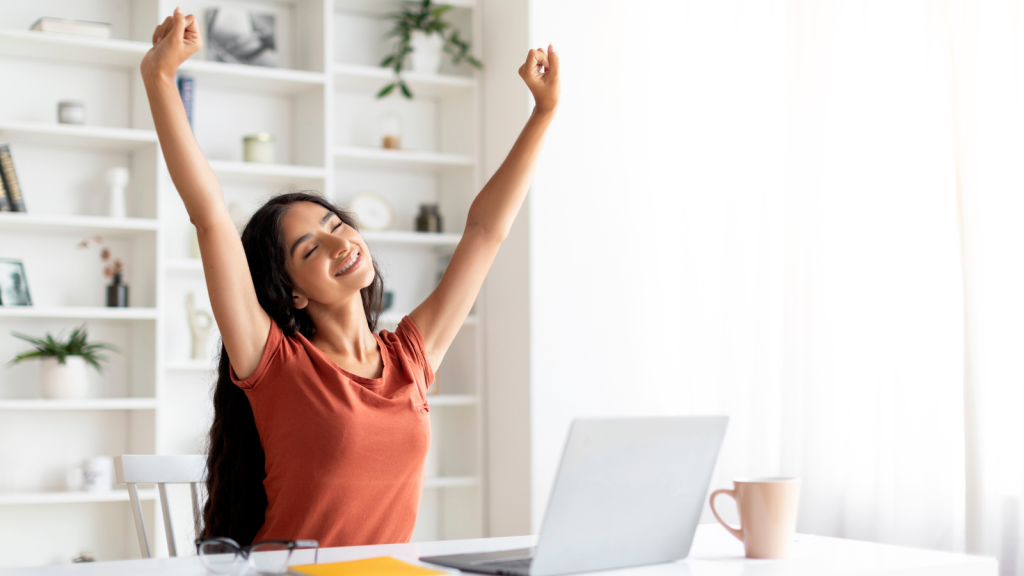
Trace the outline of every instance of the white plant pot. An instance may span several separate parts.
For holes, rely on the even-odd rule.
[[[67,356],[63,365],[59,364],[56,358],[47,358],[40,361],[39,381],[41,397],[52,399],[79,399],[85,397],[88,389],[87,368],[85,361],[81,356]]]
[[[427,34],[421,31],[412,31],[410,43],[413,50],[410,55],[412,72],[425,74],[438,74],[442,62],[444,38],[439,34]]]

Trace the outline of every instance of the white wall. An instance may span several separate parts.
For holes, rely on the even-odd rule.
[[[530,203],[527,199],[489,274],[482,298],[486,304],[486,366],[488,462],[487,467],[488,536],[518,535],[530,533],[530,453],[529,378],[530,374],[529,315],[523,312],[529,309],[529,247]],[[498,168],[517,137],[532,108],[528,91],[516,73],[527,52],[527,0],[483,0],[481,8],[483,12],[483,34],[482,59],[486,65],[483,77],[483,103],[484,126],[483,143],[485,176],[489,178]]]
[[[680,298],[689,279],[678,251],[683,239],[681,225],[687,192],[681,185],[680,93],[688,89],[673,72],[684,8],[680,2],[579,0],[533,0],[530,9],[530,39],[535,48],[554,42],[563,66],[563,96],[558,117],[551,130],[530,199],[532,523],[538,530],[571,419],[582,416],[679,414],[686,411],[688,388],[702,383],[684,381],[677,365],[685,339]]]

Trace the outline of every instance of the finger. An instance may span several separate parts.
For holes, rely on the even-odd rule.
[[[167,17],[164,22],[157,26],[154,33],[153,38],[153,42],[155,46],[166,34],[166,29],[170,26],[171,22],[171,17]]]
[[[542,51],[531,49],[528,55],[527,61],[525,64],[528,73],[532,76],[537,76],[541,72],[540,67],[544,66],[547,61],[546,57]]]
[[[546,69],[549,65],[548,55],[544,48],[539,48],[535,50],[539,54],[538,59],[538,64],[542,66]]]
[[[538,54],[536,50],[531,49],[528,53],[526,61],[524,65],[529,71],[535,68],[537,64]]]
[[[181,12],[180,8],[175,8],[175,11],[173,15],[174,27],[173,31],[175,38],[182,37],[186,26],[186,20],[185,15]]]
[[[548,51],[548,62],[549,60],[548,72],[553,74],[557,76],[559,69],[559,57],[553,46],[553,44],[549,44]]]

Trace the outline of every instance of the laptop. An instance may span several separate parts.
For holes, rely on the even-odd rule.
[[[422,557],[421,561],[466,571],[515,576],[546,576],[676,561],[688,556],[727,423],[726,416],[706,416],[576,420],[571,427],[536,547],[485,553]]]

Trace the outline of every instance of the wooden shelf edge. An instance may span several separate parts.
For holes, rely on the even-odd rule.
[[[227,175],[246,176],[263,176],[283,178],[322,179],[326,177],[326,169],[322,167],[284,164],[270,164],[217,160],[208,160],[209,164],[215,173]]]
[[[424,484],[424,488],[446,488],[473,487],[479,485],[479,478],[476,476],[440,476],[438,477],[426,477]]]
[[[157,308],[118,308],[96,307],[52,307],[12,306],[6,307],[0,306],[0,318],[37,318],[101,320],[155,320],[157,316]]]
[[[81,215],[41,215],[32,213],[4,212],[0,214],[0,225],[7,226],[19,226],[44,227],[73,230],[90,229],[108,231],[137,232],[154,232],[159,228],[157,219],[135,218],[114,218],[101,216]]]
[[[478,404],[479,399],[476,395],[470,394],[428,394],[426,397],[429,405],[433,407],[440,406],[472,406]]]
[[[59,492],[0,493],[0,505],[29,505],[52,504],[92,503],[103,502],[129,502],[128,490],[118,489],[105,492],[73,492],[69,491]],[[139,496],[141,500],[156,500],[156,489],[139,489]]]
[[[401,164],[446,167],[471,167],[475,164],[471,156],[432,152],[405,150],[387,150],[378,148],[347,146],[339,146],[334,149],[335,157],[344,160],[360,160],[401,165]]]
[[[8,121],[0,123],[0,132],[11,132],[31,134],[101,139],[140,143],[157,143],[156,131],[128,128],[36,122],[22,122]]]
[[[461,239],[461,234],[400,231],[365,231],[361,233],[366,241],[372,243],[399,245],[446,246],[456,246]]]
[[[53,410],[66,411],[85,411],[100,410],[109,411],[132,410],[154,410],[158,407],[156,398],[87,398],[76,400],[44,399],[8,399],[0,400],[0,411],[49,411]]]

